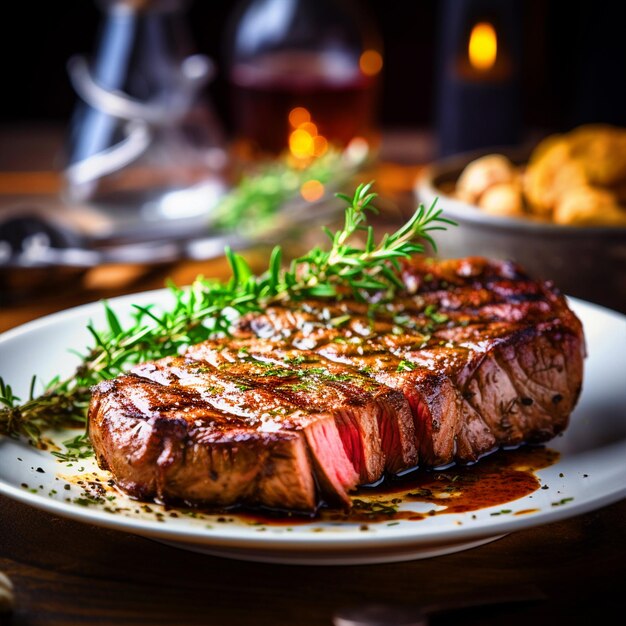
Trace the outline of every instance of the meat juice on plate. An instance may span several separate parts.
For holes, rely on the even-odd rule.
[[[499,450],[476,464],[462,466],[458,465],[442,470],[427,470],[417,469],[401,477],[391,477],[372,487],[360,487],[352,497],[352,509],[346,512],[323,507],[317,513],[314,519],[330,522],[361,523],[393,522],[399,520],[419,521],[436,515],[473,512],[485,508],[507,504],[530,495],[543,486],[535,472],[550,466],[559,460],[559,453],[543,446],[523,446],[514,450]],[[270,515],[242,512],[243,517],[255,519],[269,525],[294,524],[294,515],[287,517],[278,513]],[[498,514],[522,515],[535,512],[539,509],[514,507],[501,510]],[[412,504],[431,504],[435,507],[424,512],[408,510],[403,506]],[[310,518],[300,516],[301,522],[310,522]]]
[[[472,513],[482,509],[497,506],[505,507],[490,515],[506,514],[520,516],[540,511],[527,503],[522,507],[511,503],[531,495],[539,489],[545,488],[535,472],[559,462],[559,453],[542,445],[524,445],[516,449],[497,451],[476,463],[469,465],[456,465],[440,470],[416,469],[401,476],[388,477],[373,486],[362,486],[351,496],[352,508],[348,511],[322,505],[314,514],[239,506],[222,509],[218,508],[135,500],[117,489],[109,473],[100,470],[91,459],[80,461],[84,465],[77,474],[60,472],[57,479],[82,490],[78,497],[67,499],[83,506],[103,508],[106,512],[127,517],[142,516],[164,522],[168,518],[187,517],[217,524],[240,523],[257,527],[267,526],[288,528],[313,522],[324,522],[332,524],[359,524],[362,531],[369,530],[368,524],[383,523],[394,524],[401,520],[416,522],[435,516],[458,513]],[[23,484],[24,489],[30,489],[32,485]]]

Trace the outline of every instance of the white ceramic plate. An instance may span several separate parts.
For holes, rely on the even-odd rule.
[[[439,515],[416,521],[370,523],[364,532],[358,523],[312,523],[292,525],[255,525],[233,518],[174,516],[157,506],[145,506],[119,494],[113,503],[107,501],[91,505],[83,490],[98,469],[90,458],[69,467],[50,454],[9,438],[0,439],[0,492],[9,497],[64,517],[141,535],[187,549],[233,558],[271,562],[329,565],[390,562],[430,557],[475,547],[506,534],[578,515],[625,498],[626,494],[626,316],[580,300],[570,299],[571,305],[584,324],[588,349],[582,396],[565,433],[547,445],[561,454],[557,463],[536,473],[546,488],[505,505],[511,514],[497,514],[502,505],[468,513]],[[94,303],[48,316],[0,335],[0,375],[13,386],[16,394],[26,396],[33,373],[48,381],[53,375],[70,375],[78,361],[67,349],[82,350],[92,342],[85,327],[89,320],[102,328],[105,323],[102,304]],[[110,304],[123,318],[134,303],[167,306],[171,296],[166,289],[113,299]],[[533,508],[534,512],[516,517],[514,512]],[[67,438],[77,433],[68,431]]]

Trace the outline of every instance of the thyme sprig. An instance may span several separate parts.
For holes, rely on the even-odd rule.
[[[85,423],[91,387],[103,380],[114,378],[136,364],[182,352],[187,347],[211,337],[228,335],[235,320],[245,314],[262,310],[271,303],[308,298],[334,298],[351,297],[361,300],[384,301],[404,287],[400,279],[401,260],[424,251],[424,244],[416,240],[427,241],[436,250],[431,233],[454,223],[444,218],[434,204],[427,209],[420,205],[413,216],[400,229],[376,242],[373,226],[366,226],[367,213],[376,211],[373,202],[376,196],[371,183],[359,185],[352,197],[336,194],[346,202],[343,228],[335,232],[324,229],[330,241],[329,250],[317,247],[283,267],[281,246],[276,246],[270,256],[268,269],[259,276],[254,275],[244,258],[229,249],[224,250],[233,275],[225,282],[198,277],[188,289],[169,284],[174,303],[167,311],[159,312],[152,306],[135,305],[131,321],[126,327],[105,301],[104,306],[107,328],[98,330],[92,323],[87,326],[93,338],[93,346],[80,356],[81,362],[73,375],[65,379],[54,378],[39,395],[34,394],[37,380],[33,379],[28,399],[22,403],[8,384],[0,380],[0,434],[25,437],[34,445],[41,445],[43,430]]]

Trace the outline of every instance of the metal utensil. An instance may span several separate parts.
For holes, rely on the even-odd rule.
[[[333,616],[333,626],[428,626],[430,615],[512,603],[536,602],[548,598],[539,588],[533,585],[511,588],[500,589],[494,588],[487,592],[470,594],[439,602],[417,606],[406,605],[402,606],[386,604],[368,604],[340,609]]]
[[[339,611],[333,618],[333,626],[428,626],[428,616],[423,613],[419,608],[413,607],[398,607],[387,605],[369,605],[367,606],[350,608]]]

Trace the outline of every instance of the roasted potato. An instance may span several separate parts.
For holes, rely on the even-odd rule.
[[[590,183],[595,186],[605,186],[614,185],[626,179],[626,129],[621,129],[611,125],[586,125],[576,128],[568,134],[568,142],[572,159],[577,161],[584,167],[586,175]]]
[[[512,183],[518,175],[514,165],[505,155],[491,154],[474,160],[465,168],[457,182],[456,193],[459,198],[470,203],[475,203],[479,201],[483,193],[493,185],[501,183]]]
[[[554,215],[554,223],[580,226],[613,226],[617,225],[626,226],[626,210],[617,203],[614,195],[607,191],[596,187],[584,186],[572,190],[562,195],[555,208]]]
[[[475,160],[466,166],[456,184],[456,196],[483,209],[486,213],[503,216],[521,216],[525,214],[536,218],[574,226],[626,226],[626,129],[604,124],[587,124],[566,133],[549,135],[536,146],[525,165],[516,166],[502,154],[490,154]]]
[[[493,215],[512,217],[518,217],[524,215],[524,206],[521,189],[518,184],[509,182],[510,183],[499,183],[488,188],[481,197],[478,204],[486,212]]]
[[[571,152],[567,139],[560,135],[555,135],[543,141],[535,150],[529,160],[524,176],[523,182],[524,192],[529,204],[529,211],[538,215],[549,216],[552,212],[561,194],[565,191],[588,183],[588,179],[583,165],[571,159]]]

